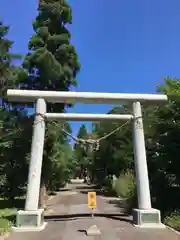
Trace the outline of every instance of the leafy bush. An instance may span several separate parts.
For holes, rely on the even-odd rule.
[[[114,189],[118,197],[127,198],[129,199],[135,195],[135,191],[136,187],[135,180],[133,173],[131,171],[127,171],[119,176],[119,177],[116,181],[114,185]]]
[[[0,235],[3,235],[4,233],[9,231],[11,227],[11,222],[7,220],[9,219],[4,218],[0,218]]]
[[[0,235],[4,235],[3,234],[10,231],[11,226],[15,223],[16,215],[17,210],[12,208],[6,208],[4,209],[0,209]]]

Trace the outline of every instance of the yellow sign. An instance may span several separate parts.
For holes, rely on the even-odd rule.
[[[96,209],[96,192],[88,192],[88,208],[94,209],[95,207]]]

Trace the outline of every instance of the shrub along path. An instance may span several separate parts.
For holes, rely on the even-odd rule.
[[[63,191],[58,194],[54,199],[50,200],[48,205],[49,209],[46,214],[46,220],[48,224],[45,230],[41,232],[37,233],[12,233],[8,238],[8,240],[56,240],[71,240],[69,239],[77,240],[90,239],[115,240],[119,239],[124,240],[170,240],[179,240],[180,236],[168,229],[154,230],[156,229],[140,229],[133,227],[131,220],[132,220],[132,217],[125,214],[124,209],[118,205],[115,199],[107,196],[103,196],[98,193],[97,198],[97,204],[96,215],[94,219],[91,218],[90,213],[91,213],[87,206],[87,192],[92,190],[87,188],[89,186],[81,185],[70,185],[70,191]],[[86,237],[85,230],[95,223],[102,233],[101,237]]]

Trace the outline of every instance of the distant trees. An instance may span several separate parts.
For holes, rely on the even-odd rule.
[[[23,74],[23,69],[14,65],[13,66],[14,60],[22,58],[20,55],[10,53],[13,44],[14,43],[7,38],[9,27],[0,22],[0,96],[1,100],[0,111],[0,153],[1,157],[0,166],[0,179],[1,177],[0,186],[1,196],[7,197],[13,201],[16,196],[22,195],[27,177],[27,164],[26,157],[30,147],[30,143],[31,129],[29,126],[31,125],[31,118],[26,117],[24,109],[14,108],[6,102],[6,92],[8,88],[15,87],[19,85],[19,75]]]
[[[81,177],[82,174],[84,169],[85,169],[87,160],[87,156],[86,145],[75,142],[74,147],[74,156],[76,160],[77,167],[75,172],[76,176]],[[82,124],[78,131],[77,138],[82,139],[87,139],[88,137],[88,132],[85,125],[83,124]]]

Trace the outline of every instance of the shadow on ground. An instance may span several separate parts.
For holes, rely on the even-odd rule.
[[[46,216],[43,218],[47,221],[70,221],[77,220],[81,218],[87,218],[91,217],[91,214],[87,213],[83,213],[85,214],[74,214],[62,215],[58,215]],[[110,219],[122,221],[131,223],[131,220],[126,217],[129,217],[129,215],[125,214],[111,214],[105,213],[107,214],[101,213],[95,213],[94,216],[97,217],[109,218]]]
[[[96,185],[90,185],[88,186],[76,186],[75,188],[78,190],[85,190],[85,189],[89,190],[89,189],[93,190],[97,190],[98,189],[99,191],[100,187]]]
[[[70,191],[72,189],[68,188],[62,188],[57,191],[58,192],[63,192]]]
[[[131,199],[119,199],[118,196],[117,198],[113,192],[109,192],[108,190],[97,189],[93,188],[93,190],[91,187],[91,191],[95,191],[97,196],[98,195],[102,197],[113,198],[115,199],[108,199],[106,200],[108,204],[113,204],[114,206],[115,207],[120,209],[123,210],[123,213],[129,215],[133,214],[132,213],[132,207],[134,208],[137,206],[135,205],[132,206],[132,203],[130,203]],[[87,194],[89,190],[85,187],[83,191],[82,189],[80,192],[82,194]]]
[[[90,187],[91,191],[95,191],[96,193],[96,195],[108,197],[114,197],[114,194],[108,191],[100,189],[96,189],[91,187],[91,189]],[[80,191],[80,193],[85,194],[87,194],[89,190],[86,188],[84,188],[88,190],[84,190]]]

